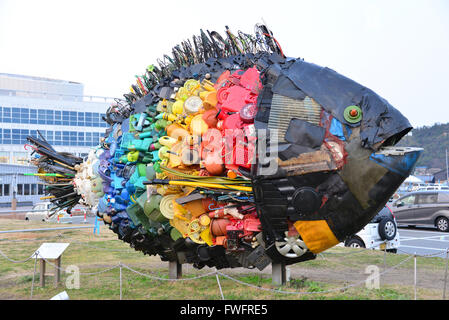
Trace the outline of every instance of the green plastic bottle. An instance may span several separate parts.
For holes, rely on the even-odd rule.
[[[147,180],[150,180],[155,179],[156,173],[153,163],[148,163],[146,167],[146,176]]]

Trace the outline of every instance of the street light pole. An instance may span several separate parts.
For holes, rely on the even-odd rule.
[[[447,178],[446,182],[449,186],[449,175],[448,162],[447,147],[446,149],[446,172]]]
[[[17,177],[16,173],[13,177],[12,192],[13,190],[12,195],[11,208],[12,210],[16,210],[17,202],[16,196],[17,186]]]

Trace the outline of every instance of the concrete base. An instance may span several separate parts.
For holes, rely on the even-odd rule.
[[[182,264],[180,264],[176,261],[169,261],[169,279],[178,279],[182,278]]]
[[[16,210],[17,206],[17,199],[12,199],[11,204],[11,210]]]
[[[272,266],[272,283],[275,285],[285,285],[287,281],[287,275],[285,263],[273,263]]]

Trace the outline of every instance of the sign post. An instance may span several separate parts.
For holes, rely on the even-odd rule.
[[[61,278],[60,274],[61,266],[61,258],[62,254],[65,250],[71,243],[43,243],[36,251],[34,254],[37,254],[37,257],[40,261],[40,286],[43,287],[45,286],[46,269],[46,260],[54,260],[55,264],[54,279],[54,286],[57,287],[60,282]]]

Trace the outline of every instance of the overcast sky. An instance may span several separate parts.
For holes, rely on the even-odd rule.
[[[303,58],[307,61],[328,67],[370,88],[386,99],[406,116],[414,127],[449,122],[449,1],[441,0],[335,1],[230,0],[222,1],[150,1],[40,0],[36,1],[0,0],[0,72],[38,76],[83,82],[86,95],[121,97],[135,80],[135,75],[143,73],[148,65],[154,63],[180,41],[199,33],[199,29],[216,30],[223,34],[226,24],[234,31],[252,32],[255,23],[265,20],[287,56]]]

